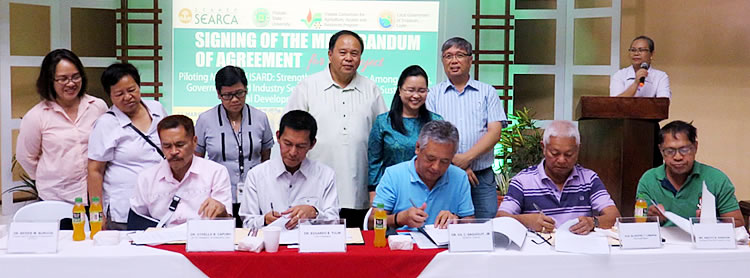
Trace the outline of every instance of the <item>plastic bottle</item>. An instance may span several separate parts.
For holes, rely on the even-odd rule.
[[[85,220],[84,222],[85,208],[82,202],[82,198],[78,196],[75,200],[75,204],[73,208],[73,215],[72,219],[73,231],[73,241],[81,241],[85,240],[85,234],[84,230]]]
[[[103,215],[101,202],[99,197],[93,197],[92,200],[89,211],[90,215],[90,239],[92,239],[97,232],[101,230],[102,224]]]
[[[646,201],[641,198],[636,199],[634,215],[636,222],[646,222],[647,213],[648,209],[648,205]]]
[[[387,215],[384,209],[384,204],[380,203],[374,210],[374,229],[375,233],[374,242],[374,247],[386,247],[387,243],[386,242],[386,235],[387,222],[386,224],[387,219]]]

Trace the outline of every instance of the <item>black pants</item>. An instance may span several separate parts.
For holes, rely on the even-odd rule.
[[[363,224],[364,218],[368,210],[369,209],[354,209],[342,208],[340,211],[340,218],[346,219],[346,224],[347,228],[358,228],[363,229]]]
[[[236,228],[241,228],[243,227],[243,223],[239,215],[239,213],[240,203],[233,203],[232,206],[232,214],[235,219],[236,224]]]

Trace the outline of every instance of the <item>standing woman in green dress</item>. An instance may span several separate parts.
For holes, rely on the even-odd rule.
[[[432,120],[442,120],[442,117],[427,110],[425,103],[428,91],[428,77],[424,69],[417,65],[413,65],[406,68],[400,75],[392,102],[390,111],[377,116],[370,133],[368,145],[369,183],[370,201],[372,202],[376,188],[386,168],[401,162],[411,159],[415,154],[415,147],[419,133],[423,125]]]

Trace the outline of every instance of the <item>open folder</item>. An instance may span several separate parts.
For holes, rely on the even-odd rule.
[[[491,220],[493,225],[495,247],[509,248],[513,245],[518,247],[522,247],[527,235],[527,231],[526,227],[515,219],[510,217],[499,217]],[[420,249],[436,248],[424,244],[420,244],[422,235],[438,248],[447,248],[449,244],[449,236],[448,229],[439,229],[434,227],[434,225],[427,225],[416,229],[419,231],[420,235],[412,234]]]

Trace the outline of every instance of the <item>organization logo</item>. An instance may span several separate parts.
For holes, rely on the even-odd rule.
[[[313,14],[309,8],[306,18],[300,20],[306,25],[308,29],[311,28],[320,29],[322,24],[322,18],[320,13],[317,13]]]
[[[394,17],[392,12],[390,11],[384,11],[382,12],[381,12],[378,18],[379,25],[383,28],[387,29],[392,27],[394,23]]]
[[[255,10],[254,14],[253,21],[256,27],[264,27],[268,25],[270,20],[270,14],[268,10],[264,8],[259,8]]]
[[[178,18],[181,23],[186,24],[190,23],[192,16],[192,12],[189,10],[191,9],[184,8],[180,10],[178,14]]]

